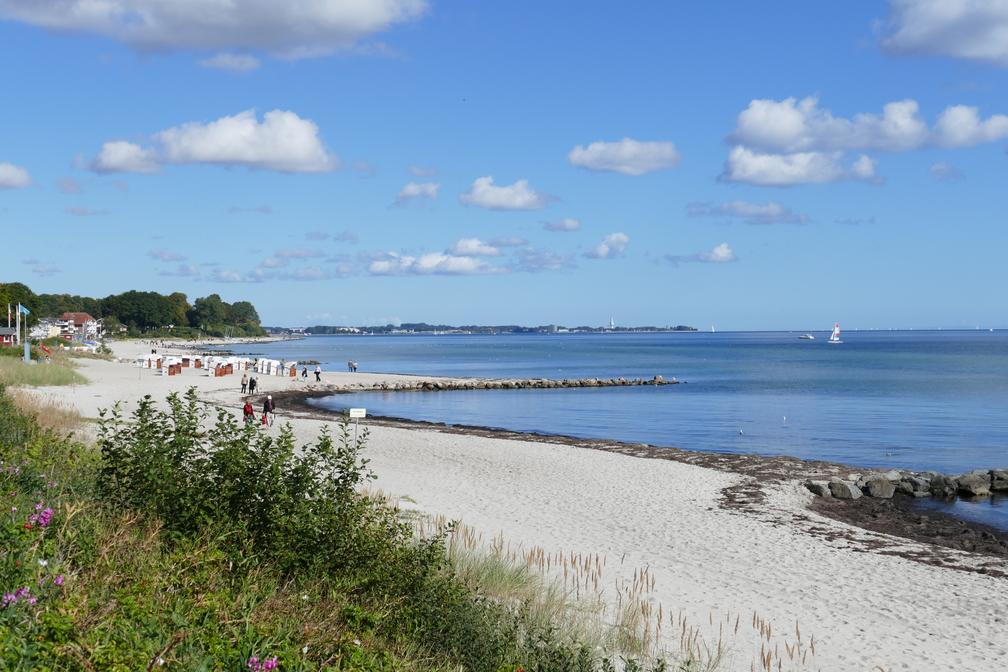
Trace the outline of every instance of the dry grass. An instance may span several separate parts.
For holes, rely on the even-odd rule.
[[[23,390],[9,389],[5,392],[21,412],[35,419],[42,428],[51,430],[61,435],[76,434],[84,427],[84,420],[73,406],[51,395],[44,395]]]
[[[10,386],[49,386],[83,384],[88,381],[85,377],[73,369],[65,362],[54,358],[53,362],[48,364],[42,363],[27,364],[18,359],[3,357],[0,361],[0,383]]]
[[[448,552],[457,572],[473,589],[498,601],[522,607],[537,621],[554,624],[572,641],[586,642],[602,655],[630,656],[648,662],[663,659],[676,662],[676,669],[685,672],[712,672],[725,669],[744,669],[740,656],[753,672],[779,672],[815,669],[815,638],[804,638],[797,621],[792,631],[778,631],[770,620],[753,611],[751,615],[708,613],[708,624],[691,622],[682,610],[669,609],[655,598],[656,578],[649,567],[625,567],[623,559],[611,562],[605,554],[571,551],[548,552],[540,547],[512,547],[501,535],[487,541],[482,535],[460,523],[449,525],[447,519],[416,516],[413,520],[419,534],[430,537],[448,530]],[[760,649],[745,656],[746,641],[759,643]]]

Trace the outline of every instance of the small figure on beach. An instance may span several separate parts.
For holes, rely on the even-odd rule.
[[[306,365],[304,365],[302,371],[302,378],[307,378],[308,376],[308,370]]]
[[[353,362],[348,360],[347,364],[347,368],[348,372],[352,372],[353,370]]]
[[[250,395],[255,394],[256,389],[258,385],[256,377],[252,376],[248,382],[248,392]]]
[[[358,365],[356,361],[352,361],[348,364],[350,364],[350,371],[353,372],[357,372]]]
[[[320,365],[316,365],[314,372],[315,376],[316,382],[321,382],[321,373],[322,371]]]
[[[243,407],[243,418],[246,425],[252,424],[255,415],[253,406],[250,399],[247,397],[245,403]]]
[[[249,379],[247,374],[243,374],[241,381],[241,394],[245,396],[249,383]]]
[[[267,425],[267,424],[272,425],[272,418],[271,416],[275,414],[275,405],[270,394],[268,395],[263,405],[263,409],[262,424]]]

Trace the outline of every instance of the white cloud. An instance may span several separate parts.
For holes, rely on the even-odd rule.
[[[8,163],[0,163],[0,189],[8,189],[23,188],[31,185],[31,178],[28,172],[25,168]]]
[[[534,273],[538,272],[559,270],[575,267],[574,260],[569,256],[565,256],[548,250],[531,247],[526,247],[516,251],[513,267],[517,270]]]
[[[1008,136],[1008,115],[1000,114],[993,115],[985,120],[981,120],[978,108],[960,105],[949,106],[939,117],[935,127],[935,143],[944,147],[965,147],[999,140]],[[1006,39],[1008,39],[1008,29],[1006,29]]]
[[[856,114],[852,119],[834,117],[830,111],[820,108],[816,98],[808,97],[801,100],[792,97],[779,101],[764,99],[752,100],[746,110],[739,114],[735,130],[729,139],[733,144],[776,153],[823,152],[857,150],[903,151],[921,146],[928,140],[928,126],[919,116],[919,107],[916,101],[908,100],[892,102],[885,105],[881,116],[867,113]]]
[[[562,232],[571,232],[580,230],[581,225],[579,220],[572,218],[565,218],[560,220],[544,223],[544,229],[551,231]]]
[[[258,121],[253,110],[247,110],[232,116],[226,116],[206,124],[192,122],[162,131],[154,136],[162,146],[163,161],[170,163],[236,165],[287,172],[325,172],[339,167],[339,160],[327,151],[319,137],[319,129],[315,123],[289,111],[275,110],[265,113],[262,123]]]
[[[457,256],[469,256],[473,257],[484,256],[500,256],[500,250],[496,247],[483,241],[478,238],[464,238],[457,241],[448,251],[449,254]]]
[[[607,236],[597,245],[591,250],[585,253],[584,257],[596,259],[611,259],[622,255],[630,241],[629,236],[621,232],[616,232]]]
[[[493,177],[485,176],[475,179],[469,191],[459,195],[459,201],[464,204],[497,210],[524,210],[541,209],[547,205],[548,199],[545,195],[538,193],[531,188],[527,180],[523,179],[516,181],[513,185],[501,186],[495,186]]]
[[[939,181],[953,181],[963,178],[962,174],[950,163],[943,161],[933,163],[930,167],[929,171],[933,178]]]
[[[498,270],[484,261],[473,257],[434,252],[417,257],[393,253],[389,253],[382,258],[372,261],[368,267],[368,272],[377,275],[400,275],[404,274],[423,275],[439,274],[444,275],[468,275],[494,272]]]
[[[226,52],[222,52],[211,57],[200,61],[200,65],[211,68],[236,72],[248,72],[256,69],[260,67],[260,63],[259,59],[248,54],[239,54]]]
[[[611,171],[635,176],[659,170],[673,168],[679,164],[681,156],[672,142],[640,141],[629,138],[614,142],[594,142],[585,147],[579,145],[573,148],[568,155],[568,160],[573,165],[597,171]]]
[[[721,180],[732,182],[741,182],[764,186],[785,186],[812,183],[824,183],[847,179],[859,179],[875,181],[874,162],[866,156],[861,156],[852,164],[846,167],[842,164],[843,156],[841,152],[822,153],[816,152],[806,152],[787,154],[759,153],[741,146],[731,148]]]
[[[711,203],[692,203],[687,206],[687,214],[692,217],[723,217],[731,219],[740,219],[752,224],[775,224],[779,223],[796,224],[805,224],[810,220],[807,215],[795,212],[789,208],[773,201],[764,204],[752,203],[740,200],[717,204]]]
[[[396,199],[396,203],[401,205],[413,200],[425,198],[432,200],[436,199],[441,185],[435,182],[431,182],[421,183],[410,181],[401,189]]]
[[[890,0],[891,14],[887,24],[888,33],[881,42],[885,48],[896,53],[941,55],[986,62],[1008,68],[1008,3],[1004,0]]]
[[[90,163],[90,169],[99,173],[109,173],[124,172],[150,174],[159,172],[160,168],[155,151],[149,148],[144,148],[137,144],[121,140],[104,143],[96,158]]]
[[[697,255],[698,261],[710,263],[726,263],[735,261],[738,259],[728,243],[724,242],[717,245],[708,252],[702,252]]]
[[[700,263],[729,263],[737,261],[739,259],[726,241],[717,245],[710,250],[684,256],[676,255],[666,255],[665,259],[674,265],[681,263],[697,262]]]
[[[946,147],[961,147],[996,141],[1008,136],[1008,115],[998,114],[982,119],[977,108],[960,105],[949,106],[939,116],[932,129],[920,115],[917,102],[909,99],[885,104],[881,115],[860,113],[850,118],[836,117],[830,111],[820,107],[816,98],[808,97],[803,99],[787,98],[783,100],[757,99],[738,115],[736,127],[727,140],[733,144],[722,180],[777,186],[854,179],[878,182],[873,158],[863,155],[851,160],[847,152],[870,151],[904,152],[930,145]]]
[[[17,20],[44,28],[103,35],[143,50],[198,49],[259,49],[290,58],[312,57],[351,47],[360,40],[398,24],[415,20],[427,11],[427,0],[354,0],[350,1],[294,0],[215,0],[211,2],[192,0],[0,0],[0,17]]]

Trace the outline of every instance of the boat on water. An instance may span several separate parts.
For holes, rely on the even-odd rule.
[[[813,334],[809,333],[805,333],[801,335],[798,338],[802,340],[815,340],[815,336]]]
[[[837,322],[834,326],[833,330],[827,342],[830,344],[842,344],[843,342],[840,337],[841,332],[839,323]]]

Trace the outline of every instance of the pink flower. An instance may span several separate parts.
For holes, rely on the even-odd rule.
[[[62,586],[64,583],[64,575],[60,574],[55,577],[54,582],[55,586]]]

